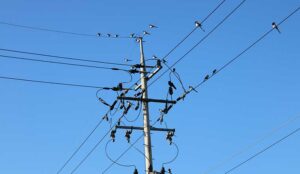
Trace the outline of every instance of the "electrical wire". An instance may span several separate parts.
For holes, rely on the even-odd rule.
[[[4,51],[9,52],[18,53],[31,55],[40,56],[53,58],[60,59],[70,60],[79,61],[93,63],[106,64],[110,65],[127,66],[131,67],[132,65],[122,63],[118,63],[103,61],[94,60],[88,59],[78,58],[62,56],[48,54],[42,53],[40,53],[25,51],[16,50],[12,49],[0,48],[0,51]]]
[[[118,165],[122,167],[132,167],[136,168],[136,166],[134,165],[126,165],[119,163],[111,158],[108,153],[107,146],[108,148],[108,144],[113,140],[109,140],[106,144],[105,149],[106,157],[113,163]]]
[[[86,154],[82,160],[80,160],[80,161],[71,172],[71,174],[75,173],[79,168],[88,158],[97,148],[104,140],[109,133],[114,129],[114,125],[115,127],[118,123],[118,121],[114,123],[112,127],[111,125],[111,127],[105,134],[93,147],[87,154],[87,156]],[[125,115],[124,114],[117,120],[121,120]]]
[[[244,54],[247,52],[257,44],[270,34],[274,29],[275,28],[272,28],[266,32],[249,46],[225,64],[218,70],[208,79],[210,79],[226,68],[239,58]],[[276,25],[280,26],[281,25],[292,16],[297,12],[299,11],[300,7],[299,7],[296,9]],[[201,82],[194,87],[196,89],[198,88],[206,82],[209,80],[206,80]]]
[[[162,62],[164,62],[163,60],[166,60],[167,57],[172,53],[186,40],[196,31],[198,27],[195,26],[184,38],[171,49],[166,55],[161,58]],[[201,23],[202,23],[202,24],[206,22],[206,20],[208,20],[212,15],[214,13],[226,2],[226,0],[222,0],[207,16],[203,19]],[[137,80],[134,84],[138,83],[141,80]],[[169,68],[170,71],[172,69],[168,67],[170,66],[166,66]],[[165,65],[167,65],[166,62]],[[152,70],[151,68],[150,72]]]
[[[247,1],[245,0],[244,0],[240,2],[229,14],[224,17],[222,21],[221,21],[207,34],[198,42],[188,51],[174,63],[170,66],[170,69],[168,69],[161,74],[154,80],[148,85],[150,86],[157,81],[172,68],[181,61],[188,55],[204,41],[217,29],[233,14]]]
[[[46,60],[37,59],[29,58],[19,57],[15,56],[1,55],[0,53],[0,56],[1,58],[12,59],[28,61],[38,62],[47,63],[63,65],[71,66],[82,67],[89,68],[104,69],[116,71],[123,71],[128,72],[129,70],[117,68],[106,67],[100,66],[87,65],[81,64],[70,63],[54,61]]]
[[[161,165],[163,166],[167,164],[173,163],[178,157],[179,153],[179,149],[177,144],[173,142],[172,143],[171,145],[174,145],[176,149],[177,152],[176,153],[175,157],[171,160],[167,162],[165,162]]]
[[[104,119],[102,118],[95,126],[85,139],[83,141],[76,149],[66,161],[62,166],[57,172],[57,174],[61,173],[62,171],[66,166],[74,157],[84,145],[91,136],[98,128],[102,123]],[[106,115],[108,113],[107,111]]]
[[[223,166],[237,157],[242,154],[246,152],[257,145],[262,142],[268,138],[272,136],[277,132],[278,132],[288,126],[293,123],[300,118],[300,116],[298,116],[290,118],[277,127],[272,129],[271,131],[254,142],[255,143],[250,144],[241,150],[234,153],[229,157],[225,159],[219,163],[208,169],[204,172],[202,173],[204,174],[208,174]]]
[[[47,84],[56,85],[66,86],[75,87],[89,88],[96,89],[102,88],[103,89],[107,89],[107,87],[103,87],[87,85],[66,83],[56,82],[45,81],[39,80],[26,79],[22,78],[12,77],[4,76],[0,76],[0,79],[10,80],[19,81],[35,83]]]
[[[110,36],[101,34],[99,35],[98,33],[94,34],[90,34],[74,32],[58,30],[55,30],[46,28],[36,27],[25,25],[21,25],[7,22],[1,21],[0,22],[1,25],[5,25],[13,27],[23,28],[28,29],[40,31],[49,32],[63,34],[79,36],[88,37],[108,38],[113,39],[126,38],[131,39],[134,37],[126,37],[117,35],[113,36],[113,35]]]
[[[226,172],[224,173],[226,174],[230,173],[240,167],[248,162],[253,159],[270,149],[275,146],[282,142],[291,136],[295,134],[300,131],[300,128],[297,128],[297,129],[280,139],[275,142],[269,146],[258,152],[249,158],[235,166]]]

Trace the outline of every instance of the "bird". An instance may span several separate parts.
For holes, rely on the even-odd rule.
[[[97,33],[97,36],[100,37],[101,37],[101,33]]]
[[[150,35],[150,33],[146,31],[143,31],[143,34],[146,35]]]
[[[195,21],[195,26],[200,28],[201,30],[205,32],[206,31],[202,28],[202,24],[198,21]]]
[[[158,28],[158,27],[152,24],[150,24],[149,27],[149,28],[153,29],[151,28]]]
[[[118,38],[120,36],[117,34],[116,33],[115,38]]]
[[[277,30],[279,34],[280,33],[281,33],[279,29],[277,24],[274,22],[272,22],[272,28]]]
[[[111,34],[107,34],[108,37],[111,37]]]
[[[158,58],[155,54],[154,56],[153,54],[152,59],[158,59]]]
[[[217,72],[217,69],[214,69],[212,73],[213,73],[214,76]]]
[[[208,80],[209,79],[209,75],[206,75],[204,79],[204,81]]]
[[[129,62],[133,60],[125,58],[124,60],[125,62]]]
[[[172,172],[170,168],[169,167],[168,172],[170,174],[172,174]]]
[[[177,89],[173,82],[172,81],[168,81],[168,85],[176,90]]]
[[[139,170],[135,169],[133,174],[138,174],[138,171]]]
[[[160,172],[160,174],[165,174],[165,168],[163,166]]]
[[[135,35],[135,33],[131,33],[130,36],[130,38],[133,38]]]

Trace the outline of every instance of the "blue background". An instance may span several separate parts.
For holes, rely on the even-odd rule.
[[[166,166],[172,168],[175,173],[203,173],[262,137],[291,118],[299,115],[300,102],[299,57],[300,16],[299,12],[280,27],[282,35],[274,31],[264,40],[235,63],[199,88],[199,93],[191,93],[184,102],[177,104],[166,117],[169,128],[176,128],[176,136],[174,140],[180,148],[180,155],[174,163]],[[3,80],[0,81],[0,173],[11,174],[48,174],[56,172],[108,109],[96,100],[95,90]],[[69,1],[53,0],[49,1],[27,0],[2,0],[0,8],[0,21],[60,30],[94,34],[98,32],[109,33],[118,33],[123,36],[146,29],[151,22],[160,28],[151,31],[151,36],[146,38],[145,47],[145,56],[150,59],[153,54],[162,57],[194,27],[194,21],[203,19],[220,1],[216,0],[206,1],[202,0],[174,1],[169,0],[140,1],[136,0],[122,1],[105,0],[101,1],[85,1],[75,0]],[[208,39],[190,54],[176,67],[186,86],[198,84],[205,75],[214,69],[220,67],[270,28],[273,21],[280,21],[300,5],[298,0],[256,0],[248,1]],[[5,48],[116,62],[124,62],[124,58],[132,58],[136,64],[140,58],[138,44],[128,39],[106,39],[75,36],[24,29],[0,25],[0,48]],[[104,70],[80,68],[57,65],[10,60],[0,58],[0,75],[32,79],[103,86],[114,86],[119,82],[128,78],[128,74]],[[276,174],[300,172],[300,135],[297,134],[233,172],[246,174],[259,173],[271,173]],[[293,130],[299,127],[300,122],[297,118],[295,121],[237,157],[209,173],[222,173]],[[159,170],[162,163],[172,158],[176,152],[165,140],[165,134],[154,132],[153,143],[154,169]],[[107,139],[79,169],[76,173],[101,173],[111,162],[105,157],[104,148]],[[110,125],[104,123],[62,173],[69,173],[79,161],[106,132]],[[227,1],[203,26],[208,32],[241,1]],[[197,30],[178,50],[168,57],[168,64],[172,63],[183,54],[205,35],[201,30]],[[135,164],[141,173],[144,169],[144,160],[142,155],[133,149],[119,161],[126,164]],[[164,98],[167,91],[168,74],[149,89],[150,98]],[[117,142],[111,145],[109,153],[115,158],[128,146],[124,137],[124,132],[118,131]],[[132,173],[134,169],[115,166],[106,173]],[[158,109],[164,105],[151,104],[151,117],[154,121],[159,115]],[[107,92],[102,95],[107,100],[112,101],[116,94]],[[131,138],[135,139],[140,136],[141,132],[134,132]],[[34,57],[9,53],[1,51],[1,54]],[[135,146],[143,150],[142,141]],[[141,121],[127,124],[141,125]],[[183,92],[178,90],[175,95],[179,95]],[[133,118],[135,113],[130,112]],[[134,79],[139,79],[137,74]]]

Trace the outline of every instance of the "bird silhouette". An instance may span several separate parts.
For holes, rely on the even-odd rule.
[[[151,28],[158,28],[158,27],[152,24],[150,24],[149,27],[149,28],[153,29]]]
[[[280,31],[278,25],[274,22],[272,22],[272,28],[277,30],[279,34],[280,33],[282,32]]]
[[[146,35],[150,35],[150,33],[146,31],[143,31],[143,34]]]
[[[101,37],[101,33],[97,33],[97,36]]]
[[[111,34],[107,34],[107,37],[111,37]]]
[[[197,21],[195,21],[195,26],[200,28],[204,33],[205,31],[202,27],[202,26],[201,22]]]
[[[208,80],[210,78],[209,75],[206,75],[204,79],[204,81]]]
[[[168,81],[168,85],[176,90],[177,89],[173,82],[172,81]]]
[[[132,39],[135,35],[135,33],[131,33],[130,36]]]
[[[125,62],[129,62],[133,60],[125,58],[124,60]]]
[[[133,174],[138,174],[138,171],[139,170],[135,169]]]
[[[117,34],[116,33],[115,38],[118,38],[120,36]]]
[[[172,173],[171,169],[168,169],[168,173],[171,174],[172,174]]]
[[[217,69],[214,69],[212,73],[214,76],[217,72]]]

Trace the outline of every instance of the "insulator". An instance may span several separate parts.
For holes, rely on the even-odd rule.
[[[110,110],[113,110],[117,102],[117,101],[116,99],[110,107]]]
[[[171,87],[169,87],[169,94],[172,95],[173,95],[173,88]]]
[[[99,97],[99,101],[105,105],[110,107],[110,106],[106,101]]]
[[[140,105],[139,101],[138,103],[137,101],[136,107],[133,109],[138,110],[139,109]]]
[[[172,172],[170,168],[169,167],[168,172],[170,174],[172,174]]]
[[[132,130],[127,130],[125,136],[129,144],[130,141]]]
[[[116,130],[112,130],[111,133],[111,137],[113,142],[115,142],[115,136]]]

